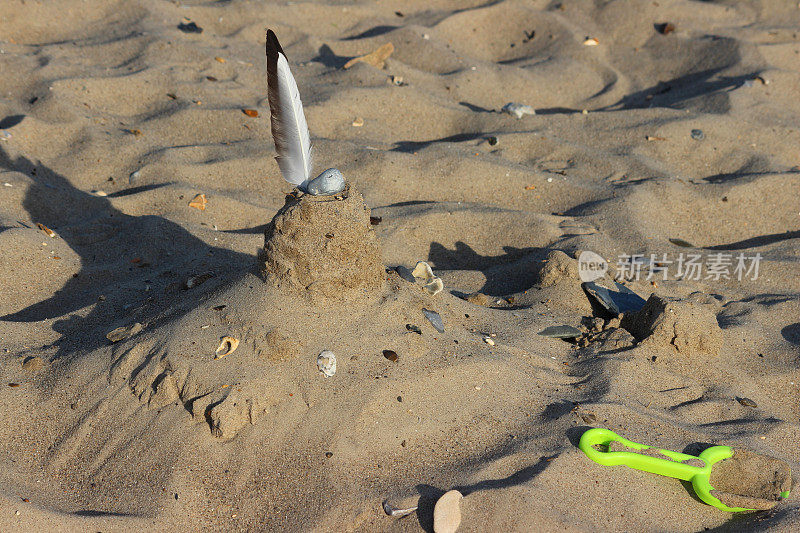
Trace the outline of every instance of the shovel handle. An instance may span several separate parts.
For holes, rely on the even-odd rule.
[[[662,449],[655,449],[661,454],[670,459],[663,459],[649,456],[634,452],[616,451],[612,452],[596,450],[595,445],[605,446],[615,441],[632,450],[641,451],[649,449],[652,447],[628,440],[607,429],[601,428],[593,428],[583,433],[578,446],[590,459],[604,466],[624,465],[634,469],[688,481],[692,481],[695,476],[704,475],[707,479],[710,474],[711,465],[706,462],[705,467],[696,467],[682,462],[692,459],[702,459],[696,456]]]

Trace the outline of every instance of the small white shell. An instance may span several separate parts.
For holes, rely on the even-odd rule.
[[[237,348],[239,344],[239,340],[233,337],[229,336],[223,336],[215,352],[215,359],[220,359],[234,352]]]
[[[501,110],[503,112],[510,115],[514,116],[518,119],[520,119],[526,114],[535,115],[535,110],[531,106],[514,102],[510,102],[505,104]]]
[[[428,263],[424,261],[419,261],[412,272],[412,275],[416,278],[426,280],[428,280],[435,277],[433,273],[432,269]]]
[[[318,367],[320,371],[327,377],[331,377],[335,375],[336,371],[336,358],[333,352],[328,350],[325,350],[318,355],[317,362]]]
[[[345,187],[345,180],[341,172],[337,169],[333,168],[329,168],[308,183],[306,190],[309,194],[317,196],[332,195],[341,192]]]
[[[433,277],[429,282],[425,284],[425,288],[431,295],[435,295],[442,291],[444,286],[442,280],[438,277]]]
[[[432,269],[428,263],[423,261],[419,261],[412,272],[412,274],[415,278],[423,280],[425,289],[432,295],[436,295],[443,290],[443,283],[440,278],[434,275]]]
[[[434,508],[433,533],[455,533],[459,526],[461,521],[460,500],[464,497],[458,490],[450,490],[440,497],[436,503]]]

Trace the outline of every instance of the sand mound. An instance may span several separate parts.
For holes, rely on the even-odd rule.
[[[379,288],[385,276],[378,245],[370,223],[370,212],[354,185],[348,185],[344,191],[334,196],[315,196],[300,193],[300,197],[292,195],[287,196],[286,203],[277,213],[266,229],[263,259],[263,271],[269,283],[284,290],[307,292],[318,297],[341,298],[346,291],[357,290],[368,292]]]
[[[780,501],[783,493],[791,490],[792,486],[791,469],[785,461],[743,449],[734,448],[734,455],[714,465],[711,472],[710,483],[714,489],[711,493],[729,507],[739,507],[758,510],[770,509]]]
[[[723,334],[718,324],[716,315],[709,306],[690,301],[653,294],[647,301],[642,309],[636,313],[624,315],[622,326],[632,333],[637,340],[647,345],[662,348],[671,346],[682,355],[689,357],[697,355],[710,356],[717,356],[723,345]]]

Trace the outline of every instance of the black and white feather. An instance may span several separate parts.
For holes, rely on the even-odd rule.
[[[313,163],[310,136],[297,85],[289,67],[287,59],[274,33],[268,29],[266,43],[268,90],[268,98],[271,115],[271,127],[277,154],[276,159],[285,180],[304,191],[312,177]]]

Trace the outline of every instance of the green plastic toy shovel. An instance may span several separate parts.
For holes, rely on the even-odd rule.
[[[691,482],[696,495],[704,502],[724,511],[734,512],[769,509],[788,495],[791,487],[791,473],[787,464],[780,460],[750,452],[735,450],[728,446],[711,446],[697,456],[652,447],[630,441],[605,428],[593,428],[582,434],[578,447],[592,460],[604,466],[624,465],[631,468]],[[716,490],[712,485],[712,467],[729,459],[722,475],[713,477],[718,486]],[[607,451],[610,445],[618,447],[615,443],[636,451]],[[694,466],[685,462],[699,459],[703,466]],[[654,457],[654,451],[665,458]],[[732,459],[736,454],[738,463]],[[643,454],[647,449],[651,455]]]

